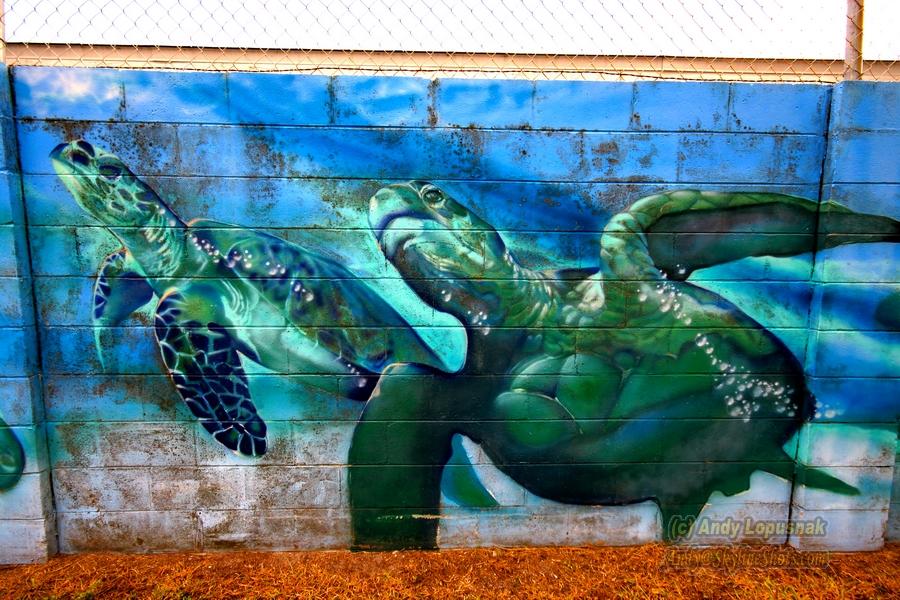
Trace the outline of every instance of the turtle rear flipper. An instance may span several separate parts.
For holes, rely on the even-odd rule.
[[[228,448],[246,456],[260,456],[266,452],[266,427],[251,401],[248,383],[241,361],[237,345],[224,327],[215,323],[203,323],[192,319],[184,293],[176,292],[164,296],[157,309],[155,324],[156,335],[165,364],[169,370],[178,392],[191,411],[214,438]]]
[[[104,363],[100,336],[104,327],[118,325],[134,312],[146,304],[152,299],[154,292],[124,247],[104,258],[98,271],[93,290],[93,298],[92,321],[96,351],[102,367]]]
[[[795,482],[803,485],[807,487],[819,489],[843,495],[852,496],[860,495],[859,489],[827,473],[820,469],[798,463],[796,469]]]
[[[626,211],[615,216],[606,226],[601,244],[603,257],[621,278],[652,278],[657,269],[676,279],[686,279],[692,271],[748,257],[759,256],[787,257],[852,243],[900,242],[900,222],[888,217],[858,213],[831,201],[820,203],[784,194],[733,192],[703,192],[696,190],[677,190],[644,198],[636,202]]]

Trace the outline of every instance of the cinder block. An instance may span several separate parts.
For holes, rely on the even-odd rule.
[[[246,549],[251,550],[309,550],[344,549],[350,546],[350,516],[345,510],[300,509],[296,510],[258,510],[254,511],[234,510],[223,511],[203,510],[198,513],[202,532],[202,546],[204,550]]]
[[[436,124],[443,127],[505,128],[538,127],[534,121],[535,87],[532,82],[522,81],[492,81],[448,78],[435,80],[430,91],[434,97]],[[619,122],[620,127],[627,125],[627,118]],[[630,86],[628,86],[628,96],[630,101]],[[551,92],[559,88],[549,88]]]
[[[654,503],[612,507],[559,505],[544,507],[540,510],[509,507],[464,510],[456,508],[442,512],[439,533],[440,547],[503,546],[545,546],[599,544],[610,545],[628,545],[653,542],[659,539],[658,511]]]
[[[47,561],[56,551],[55,537],[52,533],[52,527],[50,523],[42,518],[33,520],[0,520],[0,564],[12,564],[39,563]]]
[[[0,224],[23,223],[23,212],[20,174],[16,172],[4,172],[0,171]]]
[[[225,73],[228,87],[229,105],[233,122],[249,124],[322,125],[331,123],[331,92],[332,78],[323,76],[271,73],[237,73]],[[292,98],[290,103],[283,102],[285,97]]]
[[[834,85],[834,104],[832,109],[830,127],[834,130],[900,130],[900,85],[892,82],[844,81]]]
[[[150,497],[153,510],[187,510],[210,509],[236,510],[249,508],[245,490],[246,473],[255,467],[173,467],[152,468],[150,473],[151,481]]]
[[[333,122],[337,125],[359,125],[385,127],[423,127],[433,123],[435,119],[432,112],[430,93],[432,83],[430,79],[411,77],[377,77],[337,76],[332,79],[333,104],[332,108]]]
[[[841,423],[878,423],[887,424],[896,422],[900,414],[900,408],[896,400],[900,395],[900,379],[870,378],[853,378],[809,377],[807,381],[810,389],[820,406],[817,411],[820,415],[814,420]]]
[[[749,503],[726,505],[707,505],[692,523],[688,523],[686,536],[675,540],[678,545],[689,546],[709,546],[735,544],[783,544],[787,541],[790,518],[790,502],[774,503],[748,502]]]
[[[225,73],[164,71],[121,70],[120,74],[123,96],[124,119],[137,122],[227,123],[231,122]],[[92,78],[97,77],[101,70],[95,69],[88,74]]]
[[[200,537],[199,520],[195,512],[173,511],[127,511],[121,512],[59,513],[58,520],[60,553],[71,553],[97,551],[150,552],[195,550],[200,548]]]
[[[11,78],[16,100],[15,110],[17,118],[88,120],[104,121],[115,118],[122,119],[123,95],[123,75],[128,71],[108,69],[95,69],[68,67],[17,67],[11,69]],[[70,81],[77,81],[89,91],[91,101],[85,102],[85,96],[80,94],[53,93],[52,89],[65,89]]]
[[[630,119],[632,129],[639,130],[668,131],[706,131],[711,132],[724,131],[728,128],[729,118],[728,109],[730,93],[730,84],[722,82],[713,82],[709,85],[693,82],[657,81],[659,82],[635,82]],[[591,112],[597,112],[596,106]]]
[[[165,375],[60,375],[44,374],[44,397],[48,420],[57,424],[70,423],[162,421],[183,421],[194,422],[194,418],[183,404],[171,380]]]
[[[0,377],[0,415],[7,424],[12,426],[19,425],[28,425],[43,421],[43,404],[41,400],[39,385],[37,377]]]
[[[873,131],[839,130],[832,133],[829,147],[832,149],[827,159],[825,177],[828,182],[848,183],[853,182],[900,182],[900,166],[893,158],[900,147],[900,131]]]
[[[826,423],[815,423],[802,426],[798,436],[798,451],[797,458],[801,463],[815,467],[893,467],[896,459],[896,445],[897,435],[896,428],[889,425],[875,425],[868,427],[858,424]]]
[[[880,549],[884,543],[888,513],[887,509],[879,510],[807,510],[796,506],[792,513],[792,522],[796,528],[801,523],[809,526],[811,533],[802,535],[798,534],[790,536],[788,543],[799,550],[808,551],[868,551]]]
[[[295,446],[292,434],[292,425],[285,421],[269,421],[267,425],[267,436],[268,444],[266,453],[260,457],[249,457],[230,451],[217,441],[198,424],[195,425],[197,441],[196,449],[197,459],[197,464],[201,466],[250,466],[257,467],[273,465],[288,465],[295,464]]]
[[[196,464],[194,431],[195,425],[186,423],[62,423],[48,425],[48,442],[53,468],[65,467],[166,466],[181,467]]]
[[[820,331],[816,333],[817,339],[813,374],[822,377],[847,377],[896,378],[900,373],[897,368],[900,363],[900,331]]]
[[[31,278],[9,277],[0,277],[0,327],[10,327],[34,324],[34,313],[31,300]]]
[[[10,428],[11,432],[16,436],[22,447],[25,457],[24,473],[37,473],[46,470],[48,466],[47,437],[46,430],[42,424],[28,425],[15,426]]]
[[[246,496],[248,505],[262,510],[288,508],[326,508],[339,507],[343,504],[342,497],[340,467],[296,466],[269,466],[250,469],[245,472],[246,484]]]
[[[152,509],[151,496],[150,475],[148,469],[139,467],[131,468],[57,468],[53,470],[54,497],[57,510],[61,512],[78,512],[140,511]]]
[[[4,342],[0,347],[0,372],[7,376],[28,376],[34,374],[35,364],[35,344],[34,340],[35,330],[33,326],[21,326],[17,327],[0,327],[0,337]]]
[[[48,374],[85,375],[129,375],[150,374],[157,375],[166,372],[152,326],[135,326],[131,327],[105,327],[100,330],[101,346],[103,350],[103,363],[95,350],[95,330],[90,327],[49,327],[42,330],[41,347],[44,371]]]
[[[861,243],[842,246],[816,252],[817,261],[813,276],[814,280],[829,283],[847,282],[868,283],[894,283],[900,280],[900,251],[897,244],[889,243]]]
[[[860,495],[847,495],[805,486],[802,472],[797,478],[793,501],[796,506],[809,510],[884,510],[889,507],[891,500],[891,491],[893,470],[893,466],[871,467],[846,467],[833,466],[821,468],[825,472],[858,489]]]
[[[890,508],[887,528],[886,541],[895,541],[900,540],[900,503],[893,503]]]
[[[53,512],[53,497],[51,492],[49,470],[40,472],[23,474],[15,486],[0,493],[0,514],[4,520],[42,520],[50,517]],[[2,548],[0,548],[0,557],[2,557]]]
[[[351,422],[299,421],[292,421],[292,436],[294,440],[295,448],[294,460],[295,464],[316,465],[342,465],[346,464],[355,423]]]
[[[831,89],[826,86],[811,84],[732,83],[729,122],[730,129],[734,131],[756,131],[760,132],[812,134],[818,136],[824,135],[828,111],[828,106],[832,96]],[[705,82],[698,85],[706,86]]]

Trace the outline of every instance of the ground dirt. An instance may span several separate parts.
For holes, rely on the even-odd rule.
[[[57,557],[42,565],[0,567],[0,598],[68,598],[84,600],[96,598],[214,599],[247,598],[517,598],[900,598],[900,545],[895,544],[875,553],[800,553],[785,547],[714,548],[699,550],[674,549],[664,546],[451,550],[435,552],[358,553],[343,552],[252,552],[184,553],[147,555],[96,553]]]

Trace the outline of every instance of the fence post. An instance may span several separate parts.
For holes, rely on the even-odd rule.
[[[863,42],[863,32],[864,0],[847,0],[846,25],[846,38],[844,68],[844,80],[859,80],[861,77],[863,62],[862,48]]]

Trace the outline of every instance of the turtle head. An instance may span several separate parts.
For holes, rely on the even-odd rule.
[[[57,145],[49,155],[54,168],[65,186],[83,209],[105,224],[111,226],[138,226],[146,224],[166,210],[162,202],[153,190],[134,175],[118,157],[94,146],[83,139]]]
[[[467,314],[492,314],[499,300],[490,288],[492,281],[512,278],[513,262],[501,237],[490,225],[435,185],[420,180],[383,187],[370,200],[369,222],[383,252],[418,295],[434,306],[439,306],[463,318]]]

